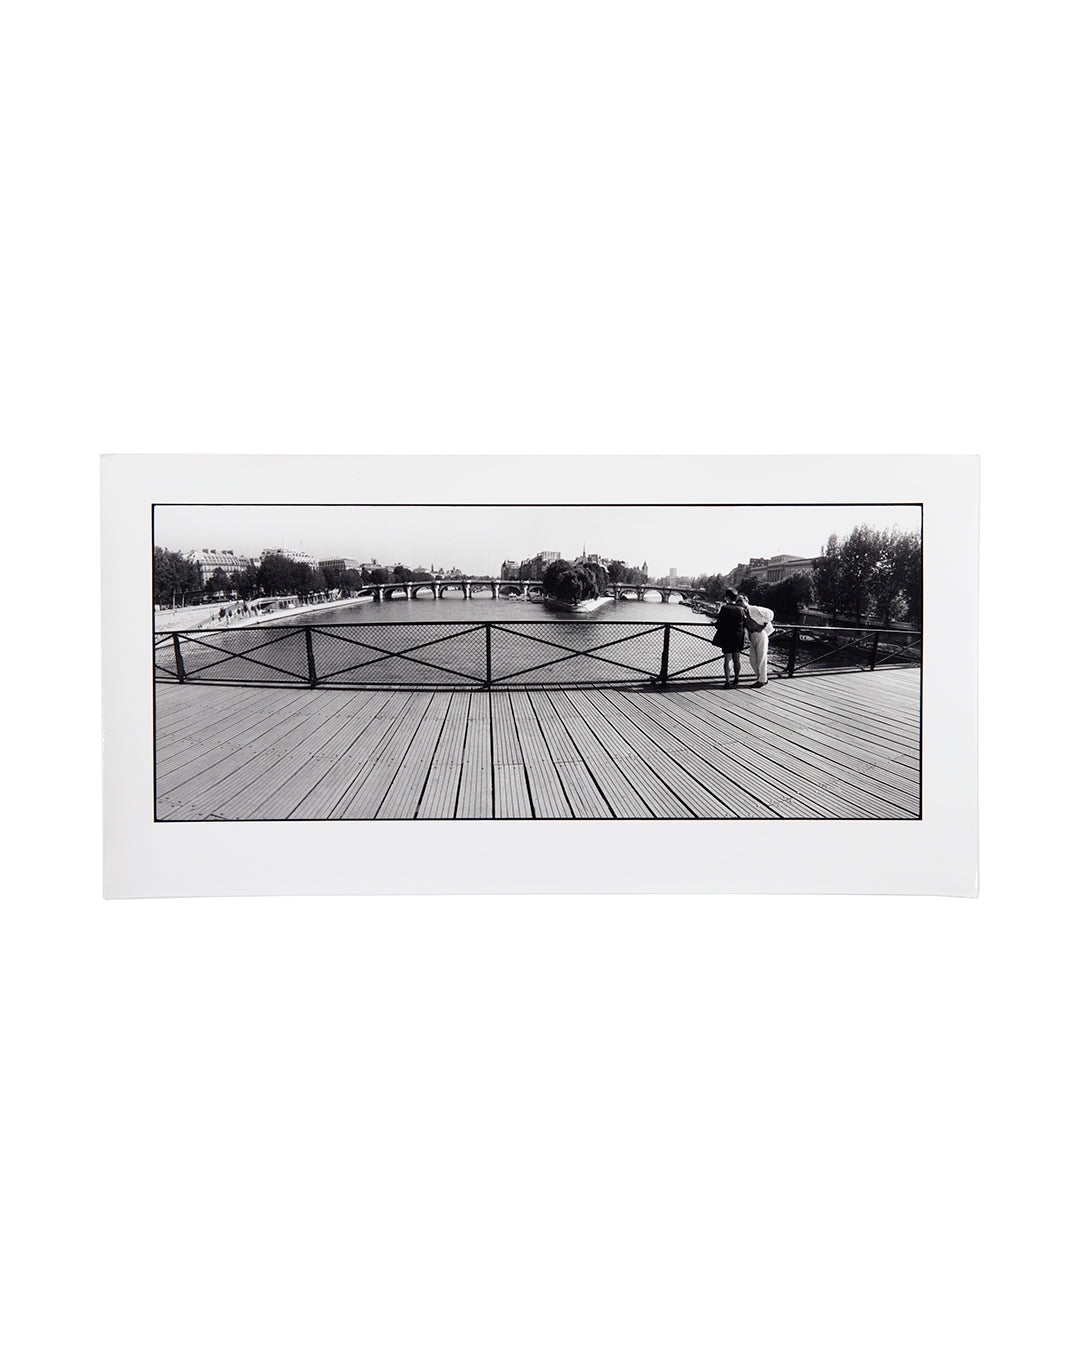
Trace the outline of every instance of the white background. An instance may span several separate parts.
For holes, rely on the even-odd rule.
[[[11,836],[0,962],[5,1341],[21,1347],[368,1346],[1066,1347],[1076,1344],[1076,939],[1073,850],[1075,641],[1070,631],[1076,359],[1075,38],[1066,6],[432,6],[116,5],[14,7],[1,48],[8,207],[4,214],[8,611],[5,756]],[[96,458],[105,451],[332,453],[980,453],[983,457],[981,898],[612,896],[101,901]]]

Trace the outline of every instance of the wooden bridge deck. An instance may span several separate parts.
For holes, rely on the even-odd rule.
[[[241,688],[159,684],[155,687],[157,820],[175,821],[481,818],[654,818],[913,819],[920,815],[920,671],[904,668],[772,681],[766,689],[569,689],[432,692]]]

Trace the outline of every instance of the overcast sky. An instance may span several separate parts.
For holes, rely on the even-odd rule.
[[[680,575],[725,572],[751,557],[777,554],[816,555],[833,531],[843,536],[859,523],[919,531],[921,510],[916,506],[573,506],[222,506],[158,506],[155,510],[155,544],[171,549],[217,548],[256,558],[265,547],[279,546],[311,552],[317,559],[346,556],[387,565],[459,567],[467,574],[495,573],[505,559],[519,560],[550,549],[572,559],[583,550],[638,566],[647,561],[651,575],[666,575],[672,567]]]

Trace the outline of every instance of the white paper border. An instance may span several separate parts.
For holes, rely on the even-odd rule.
[[[978,459],[971,456],[380,456],[122,455],[102,458],[102,522],[105,893],[109,898],[158,896],[464,893],[878,893],[972,895],[977,892],[977,603]],[[150,528],[153,503],[533,503],[559,495],[538,485],[572,482],[575,503],[752,503],[923,503],[924,512],[923,818],[919,821],[698,821],[604,822],[602,849],[590,822],[542,822],[544,848],[536,848],[537,821],[328,822],[156,823],[153,819]]]

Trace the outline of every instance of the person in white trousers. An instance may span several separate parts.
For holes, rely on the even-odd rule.
[[[740,596],[746,615],[746,630],[749,647],[749,660],[756,677],[755,687],[762,688],[768,683],[768,637],[774,630],[773,624],[774,612],[764,606],[751,605],[745,596]]]

